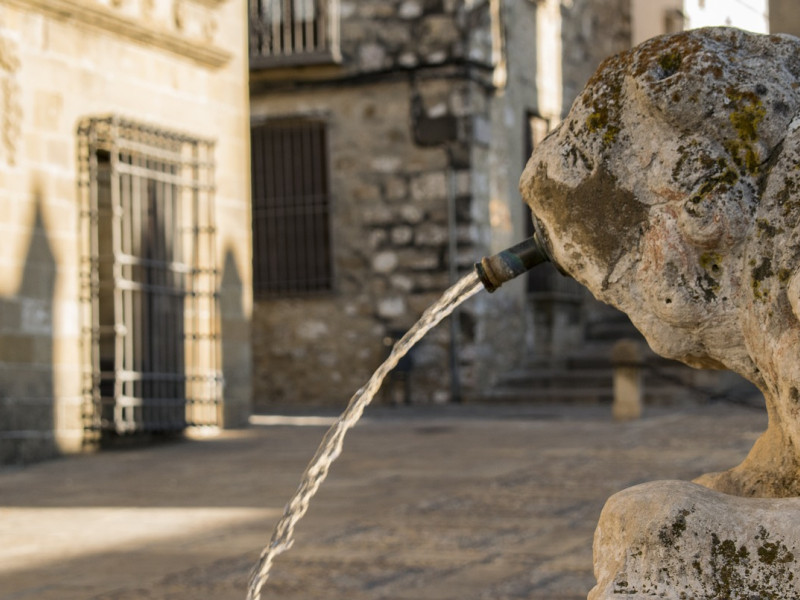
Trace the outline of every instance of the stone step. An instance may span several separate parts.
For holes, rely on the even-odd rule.
[[[611,403],[613,396],[613,390],[610,385],[599,387],[549,388],[525,388],[499,387],[491,390],[482,397],[482,401],[494,402],[506,404],[547,403],[551,402],[580,404]]]
[[[499,386],[485,393],[481,399],[487,401],[505,403],[536,403],[559,402],[580,404],[609,403],[613,400],[613,384],[610,378],[607,385],[585,385],[578,379],[574,385],[557,387],[545,387]],[[678,385],[665,385],[649,383],[645,379],[644,388],[644,403],[650,405],[681,405],[685,403],[695,403],[706,399],[705,395],[689,387]]]
[[[527,369],[520,369],[513,371],[502,378],[501,385],[508,388],[546,388],[563,387],[567,388],[584,387],[605,387],[612,381],[613,371],[612,367],[575,370],[567,368],[551,368],[538,366]]]
[[[571,355],[559,365],[549,366],[534,362],[523,366],[507,374],[498,381],[494,388],[485,394],[485,399],[506,402],[539,402],[562,401],[581,403],[610,402],[613,398],[613,368],[609,351],[605,348],[588,346],[583,352]],[[698,372],[680,363],[664,359],[647,350],[644,357],[643,379],[645,402],[660,405],[702,401],[710,395],[694,383]]]

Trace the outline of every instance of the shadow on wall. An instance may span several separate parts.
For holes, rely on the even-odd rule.
[[[226,249],[219,293],[220,329],[223,374],[225,383],[224,392],[224,403],[223,426],[228,427],[240,427],[246,425],[250,412],[250,393],[251,362],[249,346],[250,342],[249,324],[246,318],[243,306],[242,282],[233,249],[229,247]]]
[[[56,273],[56,263],[43,219],[44,198],[38,182],[32,191],[34,216],[24,260],[21,282],[15,295],[0,299],[0,464],[26,463],[51,457],[57,454],[54,432],[55,428],[53,374],[53,301]],[[15,252],[12,247],[5,252]]]

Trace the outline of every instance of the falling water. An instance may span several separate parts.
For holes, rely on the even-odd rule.
[[[326,433],[315,454],[303,474],[299,487],[287,505],[269,543],[262,552],[258,563],[252,572],[248,588],[247,600],[260,600],[262,587],[267,580],[274,558],[292,547],[294,527],[307,511],[310,501],[326,477],[331,465],[341,452],[345,435],[359,420],[365,407],[370,403],[386,376],[406,353],[429,331],[461,304],[482,288],[478,274],[470,273],[446,291],[439,300],[425,311],[420,319],[394,346],[389,356],[372,375],[368,382],[353,395],[344,411]]]

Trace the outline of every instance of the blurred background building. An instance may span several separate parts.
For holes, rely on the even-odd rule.
[[[529,218],[518,191],[518,179],[533,147],[558,123],[602,59],[654,35],[709,24],[726,24],[762,31],[800,33],[800,10],[789,0],[285,0],[3,0],[0,4],[0,227],[4,233],[0,285],[0,462],[23,462],[126,437],[243,425],[251,409],[341,407],[387,355],[390,345],[476,261],[529,236]],[[617,339],[638,335],[623,315],[592,300],[584,290],[546,266],[492,294],[479,294],[424,339],[385,385],[385,402],[601,400],[610,395],[610,348]],[[649,388],[679,397],[718,383],[682,369]]]
[[[245,0],[4,0],[0,4],[0,226],[2,233],[0,292],[0,462],[23,462],[65,451],[77,451],[125,434],[179,433],[189,426],[214,427],[246,423],[250,401],[250,277],[246,10]]]
[[[518,178],[533,148],[561,119],[602,59],[655,35],[716,23],[768,32],[770,8],[765,0],[476,0],[316,1],[252,0],[250,7],[251,99],[254,251],[254,407],[339,405],[357,389],[386,355],[387,349],[445,289],[480,259],[530,235],[529,219],[517,189]],[[593,300],[584,290],[549,267],[541,267],[493,295],[482,294],[462,307],[449,324],[429,334],[387,386],[388,401],[435,402],[462,401],[603,400],[612,396],[610,349],[619,338],[642,339],[623,314]],[[714,374],[690,370],[649,354],[648,402],[694,401],[731,385]],[[790,12],[798,12],[787,2],[774,2]]]

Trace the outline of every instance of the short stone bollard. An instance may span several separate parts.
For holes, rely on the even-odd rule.
[[[618,421],[634,420],[641,417],[643,402],[643,376],[642,372],[643,356],[641,345],[634,339],[622,339],[615,343],[612,349],[611,356],[613,368],[613,395],[612,414],[614,419]]]

